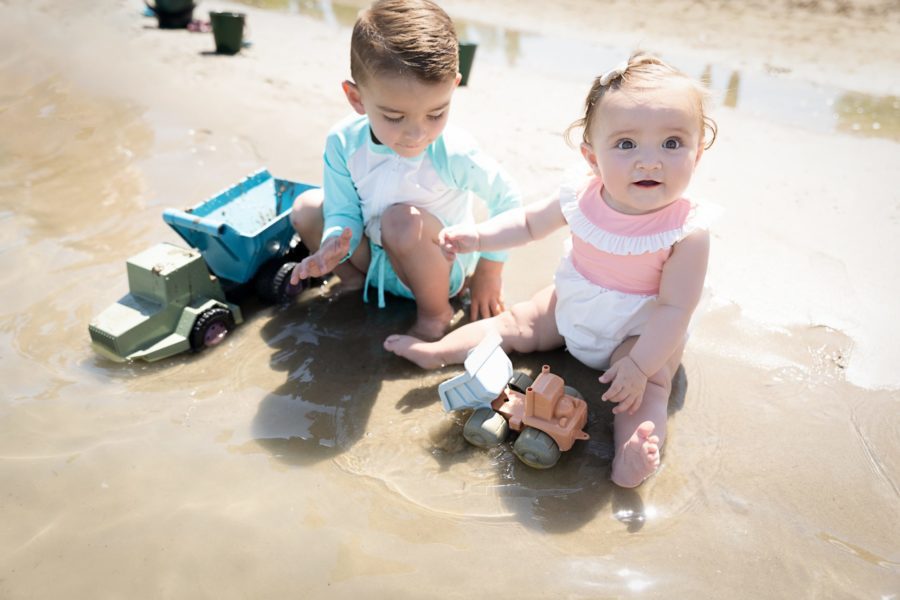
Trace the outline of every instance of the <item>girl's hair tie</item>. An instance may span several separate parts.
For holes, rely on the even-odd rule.
[[[601,86],[605,87],[606,86],[616,79],[623,76],[629,67],[629,61],[624,61],[612,69],[604,73],[601,77],[599,82]]]

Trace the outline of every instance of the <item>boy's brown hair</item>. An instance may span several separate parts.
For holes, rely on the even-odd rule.
[[[458,69],[458,38],[451,19],[438,5],[430,0],[379,0],[360,14],[354,26],[351,41],[351,76],[357,84],[366,82],[372,77],[383,75],[413,76],[426,83],[437,83],[456,76]]]

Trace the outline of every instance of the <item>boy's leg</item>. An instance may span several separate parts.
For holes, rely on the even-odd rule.
[[[632,488],[637,486],[656,471],[660,462],[660,451],[665,441],[667,429],[667,408],[673,377],[680,363],[684,348],[683,343],[672,355],[664,366],[649,378],[640,407],[635,413],[630,415],[626,412],[616,414],[614,418],[614,432],[615,454],[612,467],[612,481],[621,487]],[[624,341],[614,352],[611,358],[611,364],[625,356],[631,349],[638,338],[632,337]]]
[[[384,342],[385,349],[405,358],[425,369],[434,369],[450,364],[460,364],[464,362],[469,350],[476,346],[488,332],[494,331],[501,335],[503,351],[524,353],[559,348],[565,341],[558,331],[555,318],[556,297],[554,287],[548,286],[537,293],[530,300],[518,303],[495,317],[469,323],[452,331],[438,341],[426,342],[409,335],[391,335]]]
[[[324,226],[324,220],[322,211],[324,196],[321,188],[313,188],[299,195],[295,200],[289,218],[294,229],[311,254],[315,253],[320,247]],[[368,246],[361,244],[359,250],[347,261],[338,265],[333,272],[340,277],[342,289],[348,290],[361,289],[365,280],[365,269],[368,265],[369,255]]]
[[[445,259],[436,242],[442,224],[436,217],[425,211],[405,204],[395,204],[386,209],[381,218],[381,242],[398,277],[412,292],[417,306],[417,320],[409,334],[425,340],[438,340],[446,332],[454,313],[448,299],[451,264]]]

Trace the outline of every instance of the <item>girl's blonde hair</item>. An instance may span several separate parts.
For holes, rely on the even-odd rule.
[[[661,81],[675,79],[684,80],[696,94],[699,108],[701,129],[705,132],[704,138],[704,148],[708,149],[715,141],[717,134],[717,124],[707,113],[707,106],[710,100],[710,94],[707,88],[700,83],[654,56],[641,51],[637,51],[629,57],[628,61],[595,78],[585,102],[584,116],[571,124],[565,131],[566,140],[570,142],[572,129],[583,128],[582,140],[589,144],[588,134],[597,116],[597,108],[604,95],[612,90],[638,90],[652,88]]]

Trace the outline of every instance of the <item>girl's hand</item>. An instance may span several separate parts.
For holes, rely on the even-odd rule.
[[[353,231],[349,228],[344,228],[341,235],[328,238],[315,253],[304,258],[293,270],[290,279],[290,285],[297,286],[301,280],[311,277],[320,277],[331,272],[348,254]]]
[[[447,260],[453,261],[458,253],[470,253],[478,250],[479,240],[479,236],[475,225],[471,224],[465,224],[448,227],[443,229],[438,233],[438,245]]]
[[[641,405],[648,378],[630,356],[626,355],[614,363],[598,380],[602,383],[612,383],[609,389],[600,397],[604,401],[609,401],[619,403],[612,411],[615,414],[626,412],[633,415]]]
[[[505,309],[502,293],[502,273],[503,263],[486,259],[482,257],[479,261],[469,283],[471,299],[470,318],[473,321],[498,315]]]

